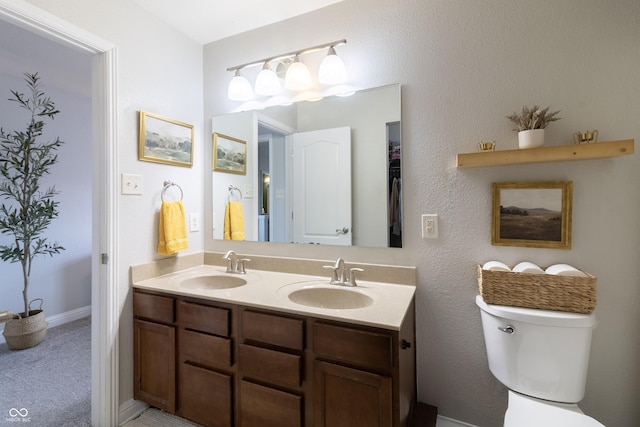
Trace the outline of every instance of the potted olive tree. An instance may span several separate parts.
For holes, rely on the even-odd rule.
[[[0,245],[0,259],[13,263],[20,263],[23,276],[23,292],[24,312],[18,314],[6,322],[3,334],[10,349],[18,350],[32,347],[44,341],[47,326],[41,306],[37,309],[32,309],[28,294],[32,264],[35,257],[41,255],[54,255],[65,249],[56,243],[50,243],[44,235],[52,220],[58,216],[58,203],[53,197],[58,194],[54,185],[42,190],[42,178],[49,173],[51,167],[57,163],[57,150],[64,143],[58,138],[42,141],[45,119],[52,120],[59,112],[52,101],[40,90],[38,74],[25,73],[25,79],[28,90],[27,95],[11,90],[12,96],[9,100],[28,112],[29,119],[25,129],[10,131],[0,128],[0,194],[4,199],[0,209],[0,233],[9,237],[10,243]]]
[[[519,148],[534,148],[544,145],[544,130],[551,122],[561,120],[557,115],[561,111],[549,112],[549,107],[542,109],[537,104],[530,108],[523,106],[521,114],[515,113],[506,117],[517,126],[513,129],[518,132]]]

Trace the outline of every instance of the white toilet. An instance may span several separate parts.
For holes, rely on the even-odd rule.
[[[583,413],[577,404],[584,396],[592,333],[596,322],[594,314],[581,314],[486,304],[479,294],[475,302],[480,308],[489,365],[492,374],[509,389],[507,409],[503,427],[603,427],[601,423]]]

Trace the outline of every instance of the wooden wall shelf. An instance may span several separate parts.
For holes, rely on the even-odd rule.
[[[462,153],[457,155],[457,168],[465,168],[522,164],[567,161],[610,158],[634,154],[634,139],[624,140],[586,144],[579,144],[543,147],[526,149],[504,150],[484,152]]]

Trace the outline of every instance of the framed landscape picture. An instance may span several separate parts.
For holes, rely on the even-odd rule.
[[[493,183],[492,245],[544,248],[571,249],[572,194],[573,186],[572,181],[547,181],[543,182],[517,182]]]
[[[140,111],[139,151],[138,156],[139,160],[185,167],[192,167],[193,163],[193,148],[194,134],[193,125],[184,123],[144,111]]]
[[[246,142],[242,140],[218,133],[213,133],[213,171],[237,174],[246,175],[246,165],[247,155]]]

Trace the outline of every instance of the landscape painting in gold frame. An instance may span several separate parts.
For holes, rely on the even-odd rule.
[[[213,133],[213,171],[237,174],[246,175],[247,150],[245,141],[218,133]]]
[[[139,151],[138,156],[139,160],[185,167],[192,167],[193,163],[193,150],[194,132],[193,125],[188,124],[145,111],[140,111]]]
[[[513,182],[493,183],[492,245],[505,246],[514,246],[538,248],[571,249],[572,201],[573,181],[545,181],[543,182]]]

